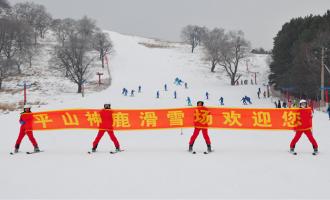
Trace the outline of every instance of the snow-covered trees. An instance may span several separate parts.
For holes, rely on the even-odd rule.
[[[78,86],[77,92],[81,94],[83,84],[88,80],[90,68],[92,67],[94,61],[97,57],[93,51],[93,43],[95,36],[96,32],[98,29],[96,26],[94,21],[86,17],[76,21],[71,21],[69,26],[68,20],[64,21],[63,20],[63,24],[58,24],[57,27],[61,27],[59,32],[57,33],[59,42],[54,49],[54,54],[51,63],[54,67],[62,72],[68,78]],[[59,34],[64,33],[66,34]]]
[[[104,62],[105,56],[110,53],[111,53],[113,46],[110,39],[108,34],[99,31],[94,35],[93,42],[93,47],[99,54],[99,59],[100,59],[102,64],[102,68],[104,68]]]
[[[195,48],[201,43],[204,36],[207,30],[205,27],[202,27],[194,25],[188,25],[182,29],[181,33],[181,37],[184,42],[191,45],[191,52],[193,53]]]
[[[50,27],[52,20],[52,16],[48,13],[43,5],[37,4],[31,2],[27,2],[25,3],[19,3],[14,5],[12,11],[12,15],[18,20],[22,21],[26,23],[32,27],[34,32],[34,41],[36,45],[38,37],[44,38],[44,36],[46,32]]]
[[[215,72],[215,69],[217,64],[223,67],[231,81],[231,85],[234,85],[236,81],[240,78],[241,74],[238,74],[238,69],[240,61],[244,58],[247,57],[250,50],[250,44],[244,37],[244,33],[241,31],[230,31],[226,33],[223,29],[216,28],[211,31],[208,31],[205,35],[203,42],[204,48],[205,59],[211,63],[211,72]]]
[[[239,62],[243,59],[248,56],[248,54],[250,51],[250,44],[244,37],[244,33],[241,31],[229,31],[231,32],[227,33],[226,38],[224,45],[222,45],[221,52],[220,52],[218,64],[224,68],[227,74],[231,81],[231,85],[234,85],[236,81],[240,78],[241,74],[237,74],[238,70]]]
[[[1,82],[6,78],[11,75],[20,74],[21,72],[21,66],[26,63],[31,67],[33,57],[38,50],[37,39],[39,35],[42,39],[44,37],[45,33],[48,29],[51,21],[51,16],[47,12],[44,6],[32,3],[21,3],[15,4],[12,8],[6,0],[0,0],[0,61],[1,63],[0,67],[1,75],[0,80]],[[16,71],[14,68],[16,65]],[[1,88],[1,83],[0,84],[0,90]]]

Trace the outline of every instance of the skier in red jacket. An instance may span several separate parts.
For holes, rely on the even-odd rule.
[[[114,144],[116,149],[116,152],[120,152],[120,145],[113,131],[112,122],[113,122],[112,117],[111,104],[104,104],[104,108],[100,113],[101,116],[104,121],[102,123],[99,130],[97,135],[93,143],[92,152],[96,152],[97,147],[99,142],[103,136],[105,132],[107,132]]]
[[[203,127],[197,127],[198,125],[199,124],[195,123],[195,128],[193,134],[190,139],[189,146],[189,152],[193,152],[193,146],[195,141],[198,136],[200,131],[202,131],[203,136],[205,141],[207,145],[207,150],[208,152],[212,152],[211,146],[211,142],[208,133],[208,131],[207,127],[203,125]],[[198,101],[197,104],[198,110],[207,110],[204,106],[204,102],[202,101]]]
[[[21,142],[25,135],[27,135],[30,141],[34,147],[34,151],[37,152],[39,152],[40,151],[36,140],[33,135],[33,133],[31,129],[31,119],[32,115],[27,115],[27,113],[31,113],[31,106],[27,105],[25,105],[21,114],[19,122],[21,125],[19,135],[16,141],[15,148],[15,153],[18,153]]]
[[[311,143],[313,147],[314,151],[313,153],[315,156],[318,152],[318,145],[314,137],[313,136],[312,132],[309,128],[308,130],[297,130],[295,136],[292,140],[290,144],[290,151],[291,153],[296,154],[296,152],[294,151],[296,143],[298,142],[301,137],[304,132],[305,134]],[[300,99],[299,106],[301,108],[307,108],[307,101],[303,99],[301,101]]]

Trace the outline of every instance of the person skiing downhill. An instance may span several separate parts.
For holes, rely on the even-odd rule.
[[[205,141],[207,145],[207,150],[208,152],[212,152],[211,146],[211,142],[208,134],[208,130],[207,127],[197,127],[198,125],[199,124],[195,123],[195,126],[193,134],[190,139],[189,144],[189,152],[193,152],[193,146],[195,141],[198,136],[200,131],[202,131],[203,136]],[[202,101],[198,101],[197,104],[197,109],[200,110],[207,110],[204,106],[204,102]]]
[[[158,90],[156,93],[156,98],[158,99],[160,96],[160,94]]]
[[[167,84],[164,85],[164,90],[167,91]]]
[[[251,99],[250,97],[246,96],[245,95],[246,102],[249,102],[247,103],[252,104]]]
[[[261,92],[261,88],[258,88],[258,90],[257,94],[259,99],[260,99]]]
[[[177,93],[178,92],[174,91],[174,99],[177,99]]]
[[[103,136],[105,132],[107,132],[114,144],[116,149],[116,152],[120,152],[121,151],[119,142],[114,134],[112,124],[113,122],[112,117],[111,104],[104,104],[104,109],[101,110],[100,114],[103,120],[104,120],[100,126],[100,128],[96,137],[94,141],[93,140],[92,152],[96,152],[97,147],[99,142]]]
[[[246,97],[246,96],[244,96],[241,100],[245,106],[246,104],[247,106]]]
[[[15,144],[15,148],[14,152],[17,153],[18,153],[20,146],[21,142],[25,135],[27,135],[30,141],[34,147],[34,152],[40,152],[37,141],[36,140],[33,135],[31,124],[32,117],[31,113],[31,106],[27,105],[25,105],[22,112],[20,117],[19,122],[21,125],[19,134]]]
[[[129,96],[134,97],[134,92],[136,91],[132,89],[131,91],[131,95]]]
[[[190,97],[187,97],[187,101],[186,99],[188,106],[192,106],[191,100]]]
[[[224,98],[222,97],[220,97],[219,101],[220,105],[224,105]]]
[[[141,90],[142,88],[140,84],[138,87],[138,93],[141,93]]]
[[[309,130],[297,130],[295,135],[290,144],[290,152],[294,154],[296,154],[294,150],[297,142],[298,142],[301,137],[304,132],[305,134],[311,143],[313,147],[314,151],[313,153],[315,156],[318,152],[318,145],[314,137],[313,136],[311,129],[307,129]],[[299,101],[299,108],[307,108],[307,101],[303,99]]]

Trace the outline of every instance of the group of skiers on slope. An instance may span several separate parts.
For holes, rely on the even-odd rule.
[[[188,83],[181,80],[182,79],[176,78],[175,77],[174,84],[177,85],[182,85],[183,82],[184,84],[185,89],[188,89]],[[244,105],[247,105],[247,103],[252,104],[251,99],[250,97],[244,96],[242,100]],[[123,88],[121,94],[125,96],[128,96],[129,91],[125,88]],[[192,106],[192,102],[190,97],[187,97],[186,101],[188,106]],[[224,98],[222,97],[219,98],[219,103],[220,105],[224,105]],[[205,94],[205,99],[208,100],[209,100],[210,95],[208,91],[206,91]],[[176,99],[178,98],[178,94],[176,90],[173,93],[173,98]],[[130,93],[130,97],[134,97],[135,90],[133,88]],[[160,97],[160,90],[157,90],[156,93],[156,98],[159,99]],[[164,90],[165,92],[168,91],[168,85],[166,84],[164,84]],[[138,87],[138,93],[141,93],[142,88],[140,84]]]
[[[125,88],[123,88],[122,91],[122,95],[127,96],[128,96],[128,90]],[[130,96],[133,97],[134,97],[135,91],[133,88],[130,93]],[[138,93],[141,93],[141,90],[142,88],[139,84],[138,89]]]
[[[22,114],[21,116],[19,121],[21,125],[19,135],[15,144],[15,153],[19,152],[20,143],[26,134],[34,147],[34,152],[40,152],[38,144],[33,135],[33,132],[26,127],[26,122],[22,118]],[[290,152],[295,153],[294,151],[296,144],[299,140],[303,133],[304,133],[312,144],[315,154],[318,153],[318,145],[316,141],[313,136],[312,132],[309,128],[309,130],[297,130],[295,135],[290,144]],[[208,133],[208,127],[199,127],[195,126],[194,132],[190,139],[189,144],[189,152],[193,152],[193,147],[195,140],[199,134],[201,130],[206,143],[208,152],[212,152],[211,143]],[[97,135],[92,145],[92,152],[95,152],[97,150],[98,144],[105,132],[107,132],[114,144],[117,152],[121,151],[119,143],[112,129],[107,130],[99,130]],[[307,108],[307,100],[301,100],[299,104],[301,108]],[[27,113],[31,113],[31,106],[24,106],[24,110],[21,114]],[[197,108],[201,108],[205,106],[203,101],[197,101]],[[111,110],[111,104],[104,104],[104,111]],[[107,118],[112,119],[111,113]],[[328,108],[329,118],[330,116],[330,109]],[[112,125],[112,121],[108,122]]]
[[[259,100],[261,97],[261,92],[262,94],[261,88],[258,88],[258,91],[257,94]],[[263,91],[263,97],[266,98],[267,98],[267,92],[265,91]]]

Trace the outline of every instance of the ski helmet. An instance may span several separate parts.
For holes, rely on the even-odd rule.
[[[111,109],[111,104],[110,103],[106,103],[105,105],[104,103],[104,109]]]
[[[29,105],[24,105],[23,110],[25,112],[30,112],[31,108],[31,106]]]

